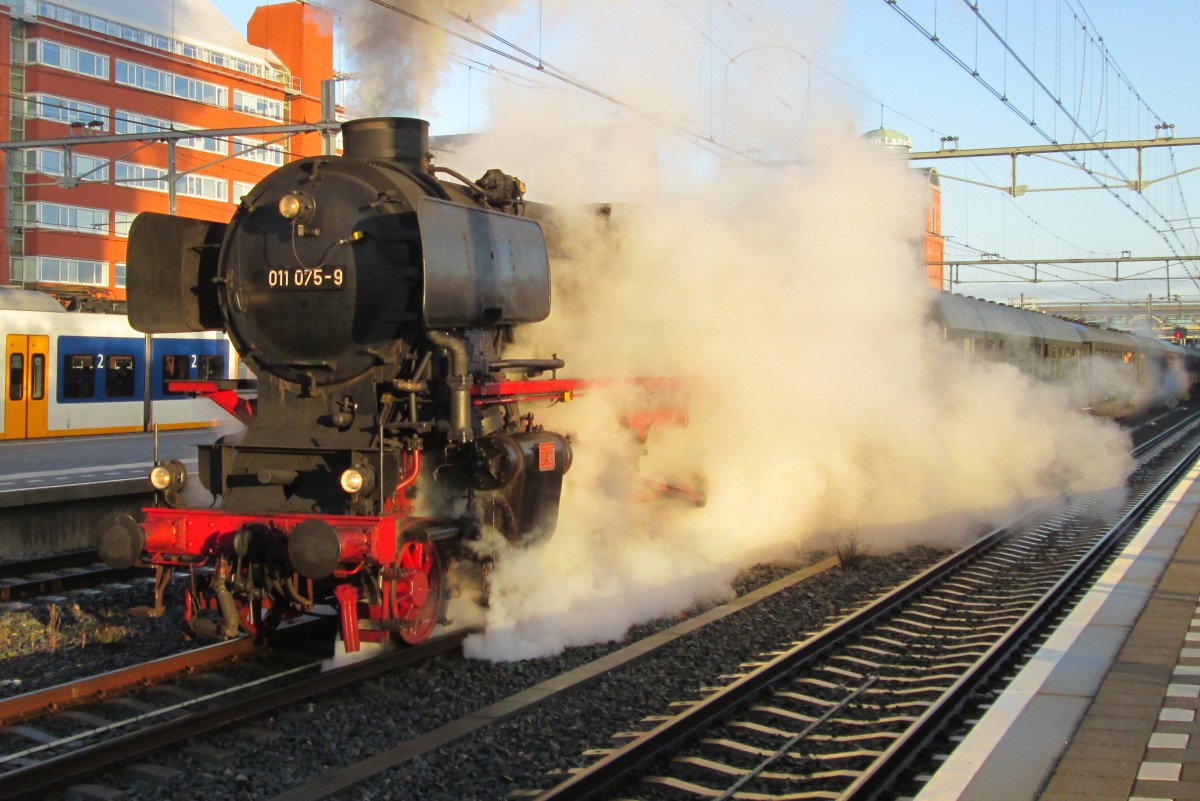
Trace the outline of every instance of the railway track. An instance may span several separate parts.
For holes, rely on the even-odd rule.
[[[0,712],[6,723],[38,717],[37,726],[12,724],[0,731],[6,743],[23,744],[0,754],[0,799],[37,798],[63,785],[170,748],[190,738],[201,738],[232,726],[245,725],[282,708],[293,707],[309,698],[366,680],[381,673],[412,666],[457,648],[470,631],[462,630],[433,639],[421,645],[326,671],[328,654],[314,655],[311,650],[276,654],[266,663],[243,661],[263,650],[244,638],[70,685],[14,698],[0,704]],[[328,638],[334,627],[321,620],[294,627],[290,637],[285,634],[275,642],[312,642],[320,630]],[[158,682],[237,661],[243,669],[240,673],[206,673],[199,682],[164,684]],[[116,700],[124,715],[76,709],[88,700],[104,704]],[[155,684],[131,697],[132,689],[150,682]]]
[[[101,563],[95,549],[84,549],[55,555],[9,562],[0,564],[0,604],[22,601],[37,597],[57,595],[100,586],[107,583],[120,582],[136,577],[150,575],[146,569],[134,568],[115,570]]]
[[[1139,449],[1131,500],[1117,516],[1103,514],[1101,498],[1083,497],[1068,500],[1064,509],[1038,520],[1035,516],[993,533],[856,614],[743,673],[700,699],[686,701],[686,710],[633,737],[537,797],[538,801],[601,798],[751,798],[862,799],[879,797],[893,786],[933,739],[946,730],[974,698],[990,691],[991,683],[1075,596],[1081,585],[1139,525],[1200,455],[1200,438],[1189,423],[1159,435]]]
[[[308,698],[403,668],[412,667],[434,655],[457,648],[468,632],[463,631],[428,644],[358,663],[348,668],[291,679],[277,690],[261,690],[265,680],[249,680],[248,685],[255,695],[251,700],[242,689],[223,689],[228,702],[134,731],[6,773],[0,772],[0,798],[33,798],[67,782],[80,780],[169,748],[183,739],[196,739],[231,726],[242,726],[274,711],[296,707]],[[391,768],[459,740],[510,717],[528,714],[545,701],[575,692],[620,667],[642,659],[673,642],[780,591],[837,566],[835,558],[828,559],[777,581],[758,591],[697,616],[600,659],[434,729],[375,756],[294,788],[287,798],[324,798],[336,790],[349,788]],[[0,769],[24,756],[15,752],[0,758]],[[176,713],[176,708],[166,709],[147,718]]]
[[[12,733],[11,726],[38,717],[48,718],[59,712],[83,705],[104,701],[182,676],[188,676],[205,669],[237,663],[261,651],[261,647],[247,636],[203,647],[49,688],[26,693],[0,700],[0,735]],[[32,739],[47,740],[42,735]],[[0,766],[5,759],[0,756]]]

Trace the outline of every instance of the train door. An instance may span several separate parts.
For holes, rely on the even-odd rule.
[[[17,439],[45,437],[47,433],[48,408],[49,404],[47,374],[49,337],[34,335],[7,335],[6,340],[6,363],[5,422],[4,439]]]

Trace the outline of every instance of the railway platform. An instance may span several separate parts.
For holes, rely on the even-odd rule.
[[[1028,663],[914,798],[921,801],[1200,801],[1200,550],[1200,466],[1199,462]]]
[[[94,524],[112,511],[135,513],[154,498],[147,476],[154,459],[154,439],[151,433],[30,440],[0,441],[0,560],[91,547]],[[190,473],[197,467],[196,444],[209,443],[241,426],[230,424],[222,427],[163,432],[158,435],[159,459],[179,459]]]
[[[54,438],[31,440],[0,441],[0,507],[31,502],[12,494],[58,487],[74,487],[111,481],[144,479],[153,463],[154,443],[150,432],[99,436]],[[219,427],[160,432],[158,444],[160,459],[179,459],[190,467],[196,465],[196,444],[209,443],[241,426],[232,424]]]

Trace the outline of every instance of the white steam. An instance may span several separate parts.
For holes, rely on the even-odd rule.
[[[702,475],[709,503],[698,510],[675,501],[641,507],[628,503],[629,487],[612,476],[631,464],[631,438],[595,393],[538,414],[540,422],[575,434],[576,454],[555,537],[543,548],[502,559],[493,579],[487,632],[468,643],[468,653],[497,660],[552,653],[566,645],[619,636],[627,625],[726,593],[731,574],[762,556],[829,546],[831,537],[856,536],[875,552],[967,533],[1021,503],[1069,488],[1116,486],[1127,463],[1127,439],[1116,426],[1080,414],[1065,390],[1036,383],[1009,365],[963,361],[940,342],[924,317],[929,299],[909,240],[918,235],[924,200],[923,178],[858,141],[834,135],[808,144],[824,161],[803,170],[717,176],[708,189],[721,205],[676,199],[614,212],[614,231],[579,249],[570,264],[559,264],[552,320],[531,329],[531,353],[560,352],[578,376],[686,376],[692,388],[688,429],[656,431],[639,466],[649,477],[685,482]]]
[[[473,176],[493,166],[522,176],[534,199],[569,207],[586,202],[626,201],[607,219],[579,210],[560,221],[567,258],[556,261],[551,319],[521,332],[525,356],[562,355],[574,377],[679,376],[691,386],[689,427],[652,430],[645,451],[618,422],[631,399],[586,392],[571,403],[533,411],[545,427],[573,434],[575,459],[566,479],[557,533],[538,548],[502,554],[491,580],[486,632],[468,640],[467,654],[495,660],[552,654],[569,645],[618,638],[634,623],[726,595],[736,571],[764,557],[830,546],[831,538],[855,535],[876,553],[920,541],[939,542],[995,520],[1014,507],[1065,489],[1117,487],[1129,460],[1127,437],[1113,424],[1082,415],[1066,391],[1035,382],[1008,365],[967,361],[940,342],[926,318],[929,299],[916,253],[926,201],[925,177],[859,140],[846,113],[817,98],[793,52],[749,54],[793,59],[790,74],[801,98],[783,108],[759,92],[731,91],[738,72],[711,61],[702,66],[709,92],[695,93],[699,35],[678,20],[677,6],[704,20],[711,4],[683,1],[632,16],[623,3],[549,2],[545,21],[591,31],[576,41],[574,70],[635,107],[673,121],[702,112],[715,133],[756,131],[762,148],[803,166],[775,169],[720,165],[710,151],[607,107],[601,115],[554,92],[507,92],[495,111],[495,132],[438,161]],[[634,504],[640,475],[677,483],[702,482],[709,502],[699,509],[678,500]],[[834,3],[771,4],[788,36],[832,39],[829,29],[815,23]],[[612,67],[616,55],[640,68],[626,74]],[[762,40],[729,43],[726,53],[756,46]],[[798,117],[793,109],[819,107],[822,113]],[[723,76],[727,94],[713,102]],[[378,111],[405,112],[403,103]]]
[[[341,33],[344,46],[356,55],[355,86],[346,110],[351,118],[389,115],[408,116],[424,113],[445,77],[452,40],[448,30],[473,31],[472,27],[449,16],[444,5],[436,0],[393,0],[385,5],[362,0],[334,0],[342,24]],[[485,27],[520,7],[520,0],[456,0],[453,10]]]

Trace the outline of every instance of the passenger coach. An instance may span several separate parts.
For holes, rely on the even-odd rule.
[[[6,358],[0,381],[5,403],[0,438],[14,439],[140,432],[156,424],[162,429],[211,426],[233,420],[210,401],[169,391],[167,381],[224,379],[236,376],[237,358],[222,334],[210,332],[149,337],[131,329],[124,315],[68,312],[48,294],[0,287],[0,331],[4,338]]]
[[[943,292],[935,298],[930,315],[943,337],[967,358],[1006,362],[1039,379],[1066,385],[1076,403],[1098,415],[1123,416],[1159,400],[1171,405],[1191,390],[1200,374],[1198,351],[1147,337],[1075,323],[1047,314]]]

